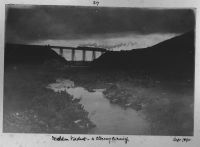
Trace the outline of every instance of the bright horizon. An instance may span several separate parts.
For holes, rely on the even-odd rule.
[[[169,33],[167,34],[158,34],[138,35],[129,35],[121,37],[117,37],[103,38],[104,37],[98,38],[91,38],[83,39],[63,40],[55,40],[49,39],[47,40],[30,42],[29,44],[36,45],[45,45],[60,46],[79,47],[77,46],[96,47],[103,48],[114,51],[127,50],[144,48],[149,47],[164,41],[172,38],[179,35],[180,34]]]

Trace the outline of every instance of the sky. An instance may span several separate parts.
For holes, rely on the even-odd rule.
[[[173,37],[185,33],[195,28],[195,17],[193,9],[176,9],[130,8],[93,7],[67,6],[54,6],[20,5],[7,5],[6,12],[6,22],[5,41],[11,43],[36,44],[47,45],[74,46],[72,47],[82,46],[102,47],[111,50],[127,50],[148,47]]]

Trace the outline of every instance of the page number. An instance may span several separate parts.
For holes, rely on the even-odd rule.
[[[98,6],[100,2],[98,1],[93,1],[93,4]]]

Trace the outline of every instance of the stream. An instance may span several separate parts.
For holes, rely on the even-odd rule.
[[[96,126],[87,133],[92,134],[105,134],[126,135],[140,135],[149,134],[149,124],[144,118],[141,112],[135,110],[131,108],[127,108],[125,109],[116,104],[111,104],[108,99],[105,98],[103,93],[104,89],[93,89],[94,91],[93,92],[89,92],[89,91],[82,87],[76,87],[74,86],[74,82],[69,80],[60,80],[60,79],[55,82],[57,83],[50,84],[47,88],[49,88],[55,91],[55,92],[64,91],[71,95],[75,98],[79,98],[81,99],[80,103],[84,106],[84,108],[88,113],[89,111],[89,118]]]

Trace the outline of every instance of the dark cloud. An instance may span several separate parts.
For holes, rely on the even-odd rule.
[[[6,41],[11,42],[31,41],[51,39],[74,39],[78,38],[96,36],[104,34],[112,34],[135,33],[140,34],[163,33],[180,33],[188,31],[191,29],[194,29],[195,20],[194,11],[191,9],[150,9],[128,8],[114,8],[92,7],[83,7],[61,6],[43,6],[21,7],[20,6],[14,7],[10,7],[8,4],[7,8],[6,21]]]

